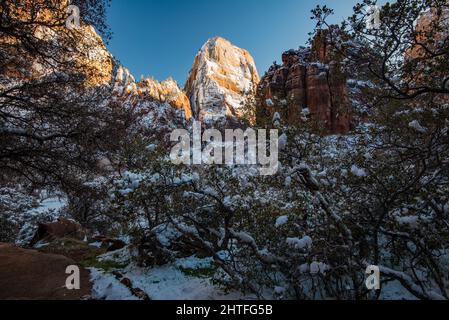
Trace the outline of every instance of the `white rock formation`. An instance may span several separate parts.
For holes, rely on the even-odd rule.
[[[195,118],[207,122],[219,121],[228,118],[240,118],[244,113],[243,108],[248,99],[254,96],[257,85],[260,79],[253,58],[247,51],[235,46],[228,41],[220,37],[216,37],[209,40],[205,43],[197,55],[186,84],[185,90],[190,102]]]

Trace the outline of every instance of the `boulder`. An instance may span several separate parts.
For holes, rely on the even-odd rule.
[[[76,265],[76,262],[64,256],[51,254],[46,254],[33,250],[27,250],[8,244],[0,243],[0,300],[77,300],[89,298],[91,287],[89,279],[89,272],[80,266],[80,290],[68,290],[65,286],[66,280],[69,275],[66,274],[66,268],[72,265]]]
[[[80,224],[72,220],[64,219],[60,218],[58,221],[51,223],[43,224],[39,224],[38,228],[33,238],[30,243],[31,247],[35,245],[39,242],[50,242],[54,240],[66,238],[78,240],[82,241],[87,237],[89,233],[87,229],[83,228]]]

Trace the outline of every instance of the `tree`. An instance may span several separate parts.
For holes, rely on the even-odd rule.
[[[332,44],[339,52],[343,53],[349,65],[359,70],[363,69],[372,76],[373,80],[379,83],[382,95],[393,99],[412,99],[427,94],[442,95],[449,94],[449,67],[446,61],[449,54],[449,35],[447,28],[449,17],[449,5],[446,0],[399,0],[391,4],[387,3],[380,11],[380,23],[378,27],[370,27],[366,21],[371,18],[371,11],[366,9],[376,5],[376,0],[365,0],[354,7],[354,14],[341,24],[340,29],[345,33],[349,35],[350,41],[344,41],[336,36],[331,40]],[[317,21],[316,30],[326,27],[331,28],[326,19],[334,12],[329,8],[319,6],[312,11],[313,17]]]
[[[0,180],[4,183],[17,179],[33,185],[48,185],[52,183],[66,184],[74,175],[93,170],[100,155],[110,146],[106,136],[114,131],[108,126],[115,117],[114,110],[108,107],[105,101],[109,95],[104,74],[99,73],[98,64],[112,65],[111,57],[103,54],[98,62],[90,58],[99,52],[92,52],[92,48],[103,48],[101,40],[86,23],[96,26],[106,37],[109,33],[105,20],[105,11],[108,1],[76,1],[82,12],[80,29],[70,29],[66,28],[68,2],[40,0],[18,1],[7,0],[0,3],[0,169]]]
[[[204,168],[191,170],[168,167],[161,171],[151,170],[132,191],[128,182],[121,191],[123,208],[150,216],[150,232],[161,231],[154,224],[169,225],[182,235],[184,246],[208,254],[227,275],[227,284],[255,294],[260,298],[269,297],[308,299],[384,299],[385,289],[374,293],[365,286],[365,271],[368,265],[378,265],[382,274],[382,289],[395,280],[411,294],[420,299],[449,299],[447,256],[448,245],[449,193],[449,113],[444,86],[447,72],[440,59],[448,60],[447,54],[414,54],[417,43],[411,36],[426,9],[434,8],[430,12],[444,12],[445,2],[399,1],[383,8],[381,16],[386,23],[382,31],[363,30],[362,34],[346,29],[347,25],[359,30],[355,21],[362,22],[360,4],[355,9],[355,16],[338,28],[329,28],[334,46],[352,72],[355,79],[363,79],[364,100],[355,101],[370,110],[368,119],[349,137],[319,136],[311,133],[305,128],[285,128],[288,133],[288,144],[280,159],[282,164],[277,176],[267,179],[253,175],[250,168]],[[423,33],[434,36],[420,39],[444,39],[440,23],[431,23]],[[320,26],[325,24],[324,17],[332,11],[319,7],[315,11]],[[433,52],[444,52],[446,44],[445,40],[433,42]],[[159,202],[147,199],[165,199],[162,210]]]
[[[447,62],[449,53],[447,25],[449,17],[447,1],[426,1],[400,0],[395,3],[383,6],[380,11],[381,23],[377,29],[367,28],[365,6],[374,5],[375,1],[366,1],[354,7],[354,15],[340,25],[340,29],[350,35],[349,42],[333,36],[332,43],[337,51],[345,56],[347,65],[369,84],[364,87],[363,106],[369,108],[369,126],[359,127],[359,139],[351,155],[339,160],[346,167],[345,174],[337,174],[336,179],[342,183],[337,187],[327,188],[338,211],[347,213],[342,218],[343,224],[352,232],[354,248],[361,246],[356,261],[380,265],[385,281],[395,280],[400,282],[407,290],[420,299],[448,299],[448,289],[445,278],[448,271],[442,258],[449,242],[446,230],[448,216],[447,205],[449,200],[446,196],[449,178],[446,164],[449,158],[448,142],[448,82],[449,72]],[[313,12],[317,22],[317,29],[327,25],[326,18],[333,11],[325,7],[318,7]]]

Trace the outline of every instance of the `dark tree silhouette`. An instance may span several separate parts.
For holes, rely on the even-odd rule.
[[[71,174],[93,171],[100,154],[111,146],[114,140],[106,137],[115,130],[109,124],[114,121],[114,109],[107,106],[105,102],[109,94],[107,88],[94,87],[88,83],[97,76],[97,69],[86,59],[92,43],[85,44],[86,23],[95,27],[108,38],[110,33],[105,21],[105,11],[108,1],[79,0],[72,3],[80,7],[82,29],[70,29],[65,26],[68,17],[67,4],[62,1],[34,0],[21,1],[5,0],[0,3],[0,179],[4,184],[14,178],[23,179],[32,184],[45,184],[68,181]]]

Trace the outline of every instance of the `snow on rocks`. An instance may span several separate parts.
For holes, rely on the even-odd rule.
[[[134,253],[131,249],[130,246],[127,246],[123,248],[118,250],[106,253],[98,257],[97,260],[103,262],[108,261],[112,261],[116,263],[125,265],[130,263],[132,260],[133,255],[134,257]]]
[[[242,242],[248,244],[253,245],[257,244],[256,243],[253,237],[248,234],[244,232],[234,232],[233,234],[235,238],[236,238]]]
[[[127,94],[135,92],[137,88],[135,78],[133,77],[128,69],[123,67],[124,66],[119,66],[116,72],[114,87],[114,91],[121,95],[127,93]]]
[[[56,221],[61,215],[61,211],[67,204],[67,198],[51,197],[44,197],[44,199],[39,202],[38,206],[32,209],[26,211],[22,214],[18,216],[14,217],[16,223],[20,226],[20,230],[16,239],[15,244],[21,246],[25,246],[29,244],[34,236],[38,228],[37,222],[42,221]]]
[[[254,95],[259,79],[256,67],[253,59],[248,52],[235,46],[228,41],[218,36],[207,41],[200,50],[196,57],[186,84],[185,90],[190,100],[191,105],[196,118],[206,122],[215,121],[229,117],[242,116],[243,108],[247,100]]]

